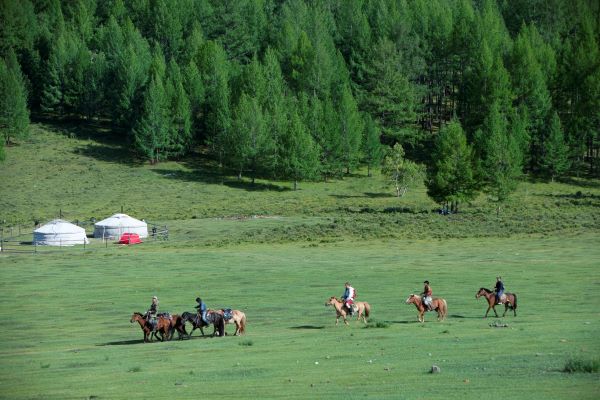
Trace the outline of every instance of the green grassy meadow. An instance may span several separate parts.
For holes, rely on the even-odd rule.
[[[209,159],[199,157],[151,166],[132,161],[127,150],[112,144],[107,132],[97,127],[77,128],[36,124],[34,139],[7,149],[7,159],[0,167],[0,218],[5,226],[55,218],[61,209],[66,220],[103,218],[119,211],[169,226],[170,239],[130,247],[108,246],[92,241],[90,246],[46,250],[33,254],[0,253],[0,399],[294,398],[343,399],[365,398],[422,399],[596,399],[600,390],[599,373],[562,372],[569,360],[592,362],[600,360],[600,181],[580,178],[556,183],[524,182],[499,215],[483,195],[456,215],[439,216],[421,186],[399,200],[379,175],[369,178],[362,173],[338,181],[302,183],[298,191],[289,190],[291,183],[259,181],[255,185],[216,173]],[[160,310],[175,313],[193,310],[195,297],[201,296],[209,307],[231,307],[244,311],[249,319],[245,337],[202,338],[197,331],[191,340],[144,344],[139,326],[130,322],[131,313],[146,310],[154,293],[160,298]],[[349,326],[335,326],[335,310],[323,305],[330,295],[340,296],[347,279],[358,289],[358,300],[370,302],[373,313],[368,327],[353,320]],[[474,297],[479,286],[493,286],[497,274],[503,275],[507,290],[518,293],[518,316],[483,319],[487,303]],[[430,280],[435,294],[448,301],[449,318],[441,323],[429,312],[423,325],[417,322],[416,308],[403,303],[410,293],[419,292],[425,279]],[[31,237],[23,234],[20,246],[26,250]],[[428,374],[433,363],[441,368],[441,374]]]
[[[312,247],[299,244],[238,246],[234,248],[172,249],[148,245],[76,256],[56,254],[5,257],[2,261],[1,317],[4,322],[0,369],[0,397],[13,399],[118,398],[196,398],[217,388],[222,398],[473,398],[484,392],[488,398],[596,398],[600,385],[597,374],[560,372],[570,357],[588,359],[600,356],[600,298],[598,294],[600,249],[595,235],[581,235],[563,238],[537,238],[433,241],[346,243]],[[248,331],[244,337],[207,338],[144,344],[139,326],[129,323],[131,312],[145,310],[153,293],[159,295],[161,309],[173,312],[191,311],[198,294],[212,307],[229,306],[243,310],[248,315]],[[371,326],[383,321],[384,328],[366,328],[354,320],[349,327],[334,325],[334,310],[323,305],[329,295],[340,295],[347,278],[358,288],[359,299],[370,302],[373,309]],[[480,286],[491,286],[496,273],[503,273],[509,290],[519,293],[518,316],[500,319],[508,328],[493,328],[496,318],[483,319],[485,303],[473,297]],[[410,293],[418,291],[424,278],[431,280],[435,293],[448,299],[449,319],[440,323],[428,312],[425,324],[417,323],[415,307],[402,303]],[[433,376],[427,372],[436,363],[443,371]]]

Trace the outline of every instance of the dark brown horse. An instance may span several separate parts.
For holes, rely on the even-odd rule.
[[[225,334],[224,328],[225,324],[222,310],[215,310],[209,309],[206,313],[206,319],[208,322],[213,324],[214,328],[212,336],[224,336]],[[189,322],[192,323],[193,328],[187,336],[190,338],[192,334],[195,329],[200,329],[203,337],[205,335],[203,329],[203,328],[208,326],[209,324],[206,323],[198,313],[184,312],[182,315],[183,323]]]
[[[423,304],[421,296],[415,294],[411,294],[406,300],[406,304],[415,304],[418,311],[418,318],[419,322],[424,322],[424,315],[426,311],[437,311],[438,315],[438,321],[441,321],[445,319],[447,315],[447,304],[445,299],[441,298],[433,298],[431,302],[431,310],[426,309],[425,305]]]
[[[196,329],[200,329],[202,336],[205,336],[203,328],[208,326],[209,324],[202,320],[201,316],[195,312],[183,312],[181,316],[183,323],[183,328],[185,331],[185,323],[189,321],[192,325],[192,330],[187,334],[188,340],[191,336]]]
[[[173,314],[171,318],[171,323],[169,336],[170,336],[169,340],[173,338],[173,334],[176,330],[178,333],[178,339],[182,341],[183,335],[188,336],[187,332],[185,328],[185,322],[182,317],[182,316],[175,314]]]
[[[495,308],[496,304],[496,294],[492,291],[486,288],[481,287],[476,294],[476,300],[480,297],[485,297],[488,302],[488,307],[484,317],[486,319],[491,308],[498,318],[498,315]],[[517,295],[514,293],[503,293],[499,304],[505,304],[505,310],[503,316],[504,317],[509,309],[512,309],[516,318],[517,300]]]
[[[152,342],[154,337],[158,339],[157,333],[161,334],[160,340],[163,341],[166,337],[167,341],[170,337],[171,329],[171,319],[164,316],[159,316],[157,319],[157,323],[155,327],[147,320],[143,314],[138,312],[134,312],[130,320],[130,323],[137,321],[143,331],[144,335],[144,342]]]
[[[224,319],[224,325],[231,324],[235,324],[236,328],[234,333],[234,337],[235,336],[241,335],[245,333],[246,325],[246,315],[242,311],[227,309],[231,311],[231,317],[228,319]],[[219,313],[225,317],[225,308],[220,310],[214,310]]]

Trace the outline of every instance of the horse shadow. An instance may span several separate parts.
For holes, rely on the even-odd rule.
[[[302,325],[298,326],[293,326],[288,329],[303,330],[315,330],[324,329],[324,326],[308,325]]]
[[[127,345],[144,344],[144,340],[142,339],[130,339],[132,340],[113,341],[104,343],[100,343],[95,346],[97,346],[101,347],[108,346],[118,346]]]

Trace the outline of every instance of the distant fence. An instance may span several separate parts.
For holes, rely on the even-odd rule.
[[[42,245],[33,240],[35,227],[22,225],[4,226],[0,226],[0,253],[52,253],[73,250],[92,250],[116,246],[120,246],[117,242],[119,238],[115,241],[109,238],[93,238],[94,223],[86,222],[82,223],[76,220],[72,223],[85,229],[89,243],[81,239],[74,240],[66,239],[57,239],[58,245]],[[159,241],[164,241],[169,239],[169,231],[167,226],[147,222],[149,229],[147,238],[143,239],[145,243]]]

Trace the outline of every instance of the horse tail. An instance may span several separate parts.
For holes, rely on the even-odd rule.
[[[365,317],[369,317],[370,315],[370,304],[366,302],[364,303],[365,309]]]
[[[516,310],[517,308],[517,297],[516,293],[513,293],[514,301],[513,306],[513,310]]]
[[[443,306],[442,308],[441,319],[444,320],[446,319],[447,313],[447,303],[445,299],[441,299],[442,301]]]
[[[239,333],[240,335],[245,333],[246,320],[246,316],[244,312],[240,321],[240,326]]]

